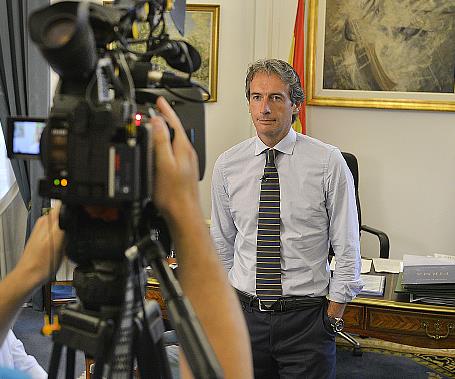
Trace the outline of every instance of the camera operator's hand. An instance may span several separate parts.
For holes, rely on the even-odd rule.
[[[59,228],[58,221],[60,209],[60,204],[57,204],[55,208],[50,211],[48,215],[43,216],[38,219],[28,240],[22,256],[13,271],[6,276],[4,280],[0,282],[0,345],[12,323],[17,312],[21,306],[35,289],[49,280],[59,267],[62,259],[62,248],[64,237],[64,232]]]
[[[203,215],[199,201],[198,186],[198,163],[196,154],[177,116],[164,98],[158,98],[157,105],[163,117],[152,117],[155,157],[154,200],[155,204],[165,217],[175,246],[179,268],[179,278],[183,291],[190,301],[224,371],[224,378],[240,379],[253,377],[250,343],[246,326],[237,297],[229,283],[225,272],[214,249]],[[191,374],[186,364],[182,364],[182,378],[190,378]],[[171,145],[169,132],[164,119],[174,131],[174,138]]]
[[[159,97],[157,103],[158,108],[163,117],[152,117],[154,147],[155,153],[154,199],[154,203],[166,218],[173,217],[177,217],[181,211],[181,207],[191,206],[199,208],[198,183],[198,161],[196,153],[187,137],[180,120],[171,107],[163,97]],[[165,120],[174,131],[174,137],[171,146],[170,139],[170,135]]]
[[[27,242],[22,256],[18,264],[22,268],[30,270],[31,274],[30,280],[33,280],[37,285],[41,285],[51,279],[60,266],[63,256],[62,248],[64,237],[64,233],[59,226],[59,216],[61,207],[61,203],[57,202],[47,215],[41,216],[36,222]]]

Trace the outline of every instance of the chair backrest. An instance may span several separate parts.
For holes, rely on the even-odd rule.
[[[358,187],[359,185],[359,176],[358,163],[357,159],[353,154],[345,152],[341,152],[352,174],[354,182],[355,190],[355,195],[358,214],[358,217],[359,227],[362,225],[361,220],[361,208],[360,204]]]
[[[359,172],[357,158],[353,154],[345,152],[341,152],[353,176],[354,183],[355,189],[355,195],[358,214],[359,228],[359,237],[362,231],[375,235],[379,240],[379,254],[381,258],[389,258],[390,244],[389,239],[386,233],[380,230],[371,227],[367,225],[362,225],[361,218],[361,208],[360,204],[358,187],[359,183]],[[332,249],[330,247],[330,253],[332,253]]]
[[[353,154],[345,152],[341,152],[352,174],[354,182],[355,192],[356,203],[358,215],[359,231],[359,239],[360,237],[361,216],[360,199],[359,201],[358,188],[359,178],[358,169],[358,165],[357,158]],[[329,262],[335,254],[331,245],[330,244],[329,251]]]

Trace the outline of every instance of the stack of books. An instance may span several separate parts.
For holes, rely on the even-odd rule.
[[[455,259],[448,257],[444,257],[408,255],[404,255],[403,260],[403,267],[402,286],[404,290],[410,294],[410,301],[441,305],[455,306]]]

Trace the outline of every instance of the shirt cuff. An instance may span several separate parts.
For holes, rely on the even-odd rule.
[[[359,294],[362,289],[364,285],[363,281],[359,278],[358,280],[354,280],[349,282],[336,282],[335,280],[331,281],[329,290],[328,299],[335,302],[340,303],[349,303]]]

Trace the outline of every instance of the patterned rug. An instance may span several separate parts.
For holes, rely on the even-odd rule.
[[[342,364],[357,368],[364,366],[367,371],[363,370],[363,376],[359,368],[359,376],[354,375],[350,372],[350,378],[360,378],[367,377],[370,379],[377,377],[392,378],[436,379],[455,378],[455,349],[433,349],[421,348],[384,341],[378,339],[370,338],[363,339],[359,339],[364,355],[361,357],[356,357],[349,353],[352,349],[348,343],[341,339],[337,339],[338,357],[337,368],[341,369]],[[375,355],[382,356],[381,367],[372,367],[373,358],[368,355],[371,353]],[[383,370],[387,369],[391,370],[387,375]],[[342,373],[336,377],[344,377]],[[342,355],[342,361],[340,362],[340,355]]]

